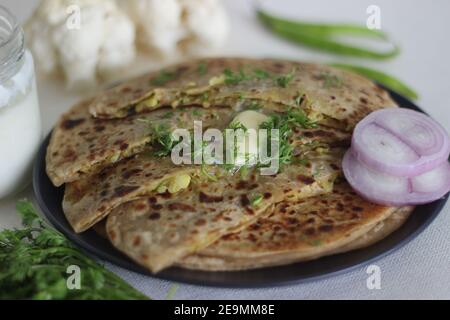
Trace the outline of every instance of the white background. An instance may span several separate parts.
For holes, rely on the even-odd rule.
[[[402,54],[394,60],[380,62],[336,57],[301,48],[274,37],[258,24],[253,13],[252,0],[224,0],[231,19],[231,36],[220,54],[225,55],[287,58],[301,60],[328,61],[339,61],[365,65],[393,74],[404,80],[420,93],[418,104],[450,131],[450,1],[444,0],[424,1],[352,0],[334,1],[278,0],[266,1],[267,7],[280,14],[304,20],[365,23],[367,17],[366,8],[373,3],[381,8],[382,26],[401,46]],[[448,204],[432,225],[415,240],[395,253],[377,262],[382,272],[382,290],[367,290],[366,285],[367,275],[364,268],[336,277],[312,283],[286,287],[262,289],[223,289],[183,285],[178,288],[174,298],[195,299],[335,299],[393,299],[397,298],[450,299],[450,207]],[[67,92],[59,83],[48,79],[40,79],[38,83],[44,129],[47,133],[61,113],[81,97]],[[155,299],[163,299],[173,284],[139,275],[108,265],[136,287]],[[30,187],[20,195],[0,201],[0,228],[17,226],[19,222],[14,209],[15,201],[22,197],[33,198]],[[30,15],[37,1],[23,0],[0,0],[1,4],[9,8],[23,21]],[[134,72],[145,72],[149,64],[139,64]]]

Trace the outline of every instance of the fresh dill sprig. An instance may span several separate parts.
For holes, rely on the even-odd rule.
[[[163,157],[167,156],[171,154],[172,150],[178,143],[174,138],[167,125],[165,124],[157,124],[159,125],[150,126],[150,132],[152,140],[151,144],[154,148],[154,155],[158,157]]]
[[[270,150],[270,142],[273,139],[271,131],[273,128],[278,130],[279,160],[280,166],[291,163],[292,161],[294,148],[290,141],[292,134],[292,128],[296,127],[307,128],[313,128],[317,126],[312,120],[307,117],[303,110],[296,108],[292,108],[281,114],[276,113],[272,114],[267,121],[263,122],[260,126],[261,129],[266,129],[268,137],[268,150]]]
[[[244,131],[244,133],[248,131],[248,130],[245,125],[244,125],[239,121],[234,121],[228,125],[227,129],[238,130],[240,129]]]
[[[261,110],[262,108],[261,104],[257,101],[251,101],[249,105],[244,106],[244,109],[247,110]]]
[[[298,108],[292,108],[288,110],[284,116],[285,121],[295,126],[307,129],[308,128],[316,128],[317,124],[309,118],[303,110]]]
[[[223,73],[225,77],[224,83],[228,85],[236,85],[243,81],[251,79],[251,77],[246,74],[245,73],[242,69],[236,72],[233,72],[233,71],[229,69],[225,69],[223,72]]]
[[[165,119],[169,119],[173,117],[175,113],[172,111],[166,113],[160,118]]]
[[[319,77],[322,81],[323,79],[323,87],[327,89],[332,88],[338,88],[342,87],[343,83],[342,84],[342,79],[336,75],[334,75],[328,72],[322,72]]]
[[[254,69],[253,72],[255,78],[260,79],[266,79],[271,78],[271,74],[268,72],[264,70],[260,69]]]
[[[277,85],[283,88],[286,88],[289,83],[290,82],[291,82],[294,77],[296,70],[294,67],[288,74],[280,76],[276,78]]]
[[[250,205],[253,207],[258,207],[261,203],[263,199],[264,198],[262,194],[258,193],[253,195],[252,194],[250,201]]]
[[[257,80],[266,79],[273,79],[277,85],[281,87],[286,88],[288,84],[292,81],[295,75],[296,69],[297,68],[293,68],[288,74],[277,76],[272,74],[267,71],[260,69],[255,69],[250,73],[246,73],[242,68],[238,71],[234,72],[230,69],[226,69],[223,71],[224,79],[224,83],[228,85],[237,85],[243,81],[255,79]]]
[[[203,163],[201,164],[200,173],[203,175],[209,180],[215,182],[219,181],[218,180],[218,178],[214,175],[213,175],[209,172],[208,171],[205,164]]]
[[[291,163],[292,158],[294,149],[289,140],[292,134],[292,130],[286,114],[279,114],[273,113],[267,121],[263,122],[260,126],[261,129],[267,129],[268,145],[268,150],[273,153],[271,149],[271,140],[275,139],[272,135],[272,129],[278,129],[278,136],[279,154],[278,154],[280,166]]]
[[[140,299],[149,299],[147,297],[133,288],[115,274],[109,271],[75,247],[60,233],[49,226],[37,213],[31,202],[26,200],[17,201],[16,208],[22,219],[22,229],[8,229],[0,232],[0,299],[25,299],[44,300],[59,299],[91,300]],[[76,289],[69,289],[68,282],[69,275],[68,266],[78,266],[80,271],[80,286]]]
[[[149,82],[153,85],[161,86],[164,85],[168,82],[172,80],[176,77],[176,73],[174,72],[163,70],[162,70],[158,75]]]
[[[203,112],[204,111],[199,109],[195,109],[192,111],[192,115],[193,115],[197,117],[201,116]]]
[[[205,75],[207,71],[207,64],[203,62],[199,63],[199,64],[197,68],[197,72],[201,75]]]

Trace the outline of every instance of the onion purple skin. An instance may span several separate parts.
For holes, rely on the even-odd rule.
[[[352,137],[352,152],[358,161],[377,171],[396,176],[405,177],[413,177],[426,172],[442,164],[447,161],[450,154],[450,140],[446,131],[440,124],[424,114],[412,110],[396,108],[389,108],[373,112],[357,124]],[[396,113],[420,120],[434,131],[440,145],[438,152],[430,156],[422,156],[416,161],[409,164],[387,163],[375,159],[365,152],[366,148],[361,141],[360,136],[366,126],[376,122],[376,118],[383,117],[395,116]]]
[[[443,197],[450,191],[450,179],[446,184],[446,186],[435,192],[431,193],[420,193],[414,192],[407,194],[402,197],[397,194],[389,194],[380,192],[375,195],[369,192],[369,190],[365,191],[363,190],[363,186],[358,184],[354,178],[351,171],[355,161],[359,161],[353,156],[352,150],[348,150],[344,156],[342,164],[343,171],[347,181],[352,187],[355,192],[363,198],[373,203],[385,206],[395,206],[418,205],[430,203]],[[447,167],[450,173],[450,165],[447,161]]]

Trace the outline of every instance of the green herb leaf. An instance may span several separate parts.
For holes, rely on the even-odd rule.
[[[205,75],[207,71],[207,64],[203,62],[201,63],[199,63],[197,70],[200,75]]]
[[[250,203],[252,207],[256,207],[260,205],[263,199],[263,195],[258,193],[258,194],[253,195],[250,200]]]
[[[31,202],[25,200],[17,201],[16,207],[23,221],[23,229],[6,230],[0,231],[0,299],[106,299],[110,300],[119,299],[148,299],[147,297],[130,286],[120,278],[100,265],[75,247],[61,234],[52,228],[38,215]],[[70,275],[67,271],[69,266],[78,266],[81,273],[79,289],[68,289],[67,280]]]
[[[328,89],[331,88],[338,88],[342,87],[343,84],[341,79],[336,75],[334,75],[328,72],[322,72],[319,77],[323,80],[323,84],[324,88]]]
[[[259,128],[268,130],[268,150],[270,150],[270,141],[272,141],[271,129],[278,129],[279,135],[279,162],[281,166],[292,163],[294,148],[290,141],[292,134],[292,128],[296,127],[309,128],[313,128],[317,126],[311,119],[309,119],[302,109],[296,108],[292,108],[281,114],[275,113],[270,116],[268,120],[261,124]]]
[[[172,134],[168,125],[164,123],[154,125],[154,124],[146,119],[142,118],[137,120],[146,123],[149,127],[150,134],[151,138],[151,144],[153,148],[152,155],[159,157],[164,157],[170,155],[172,150],[179,142],[175,140]]]
[[[162,119],[169,119],[173,117],[174,116],[174,112],[170,111],[172,112],[168,112],[162,116]]]
[[[250,104],[244,106],[244,109],[247,110],[253,110],[258,111],[256,110],[261,110],[262,108],[261,104],[257,101],[251,101]]]
[[[211,181],[216,182],[218,181],[218,178],[210,173],[210,171],[209,173],[206,166],[203,162],[201,165],[201,171],[200,171],[202,175],[204,175],[207,179]]]
[[[258,79],[267,79],[271,77],[270,73],[267,72],[267,71],[260,69],[255,69],[254,71],[253,69],[254,76]]]
[[[154,154],[158,157],[164,157],[170,155],[173,148],[178,142],[174,138],[167,125],[163,124],[159,124],[161,125],[152,126],[151,129],[152,143],[155,148],[155,152]]]
[[[243,81],[250,79],[251,78],[247,75],[245,73],[243,70],[239,70],[238,72],[233,72],[233,71],[229,69],[225,69],[223,73],[225,77],[225,81],[224,79],[225,84],[230,85],[236,85]]]
[[[176,77],[176,74],[177,73],[164,70],[162,70],[155,78],[150,81],[152,85],[160,86],[164,85],[168,82],[172,80]]]
[[[296,70],[294,68],[291,72],[285,75],[281,76],[277,78],[276,77],[276,81],[279,87],[286,88],[289,83],[293,78],[295,74]]]
[[[247,132],[248,129],[247,129],[245,125],[244,126],[241,122],[237,121],[235,121],[233,122],[228,125],[228,129],[237,130],[241,129],[242,130],[245,132]]]

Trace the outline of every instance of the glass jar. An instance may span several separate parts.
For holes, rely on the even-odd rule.
[[[0,198],[13,194],[24,188],[30,180],[31,169],[33,160],[38,150],[42,135],[33,59],[30,53],[25,47],[23,30],[13,15],[5,8],[0,5]]]

